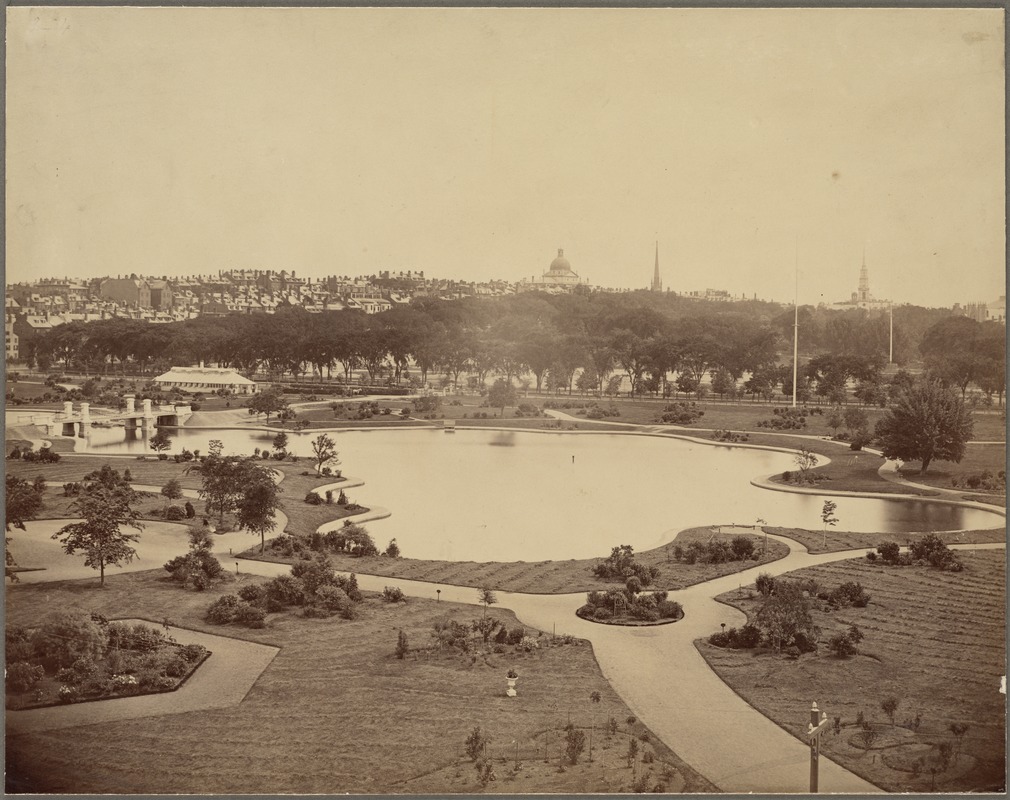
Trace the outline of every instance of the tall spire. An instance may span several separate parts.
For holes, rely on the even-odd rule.
[[[659,268],[658,245],[658,239],[656,243],[654,276],[652,281],[651,288],[652,291],[662,291],[662,283]]]
[[[867,302],[871,299],[869,289],[868,269],[866,265],[865,252],[865,247],[864,245],[862,265],[860,271],[857,298],[859,302]]]

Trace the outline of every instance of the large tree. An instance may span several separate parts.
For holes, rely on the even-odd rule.
[[[488,404],[493,407],[500,407],[500,415],[504,415],[504,411],[505,407],[515,405],[517,401],[517,393],[514,386],[503,379],[497,379],[488,392]]]
[[[920,474],[926,474],[929,464],[934,460],[960,462],[964,455],[966,444],[972,435],[973,425],[971,415],[961,398],[951,389],[945,387],[938,381],[926,379],[900,392],[893,405],[876,425],[875,434],[881,442],[883,455],[887,458],[921,462]]]
[[[103,587],[106,565],[118,566],[132,561],[136,552],[132,546],[139,538],[138,534],[125,532],[123,527],[131,527],[139,531],[144,527],[139,521],[139,512],[132,507],[137,496],[126,480],[106,465],[101,471],[86,477],[80,494],[71,506],[76,515],[82,517],[83,521],[66,525],[53,535],[52,539],[59,539],[64,550],[69,556],[81,551],[85,556],[85,565],[99,570],[100,582]]]

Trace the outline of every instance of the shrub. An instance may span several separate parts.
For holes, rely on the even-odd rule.
[[[311,491],[307,492],[304,498],[304,502],[311,505],[318,505],[323,504],[323,500],[316,492],[309,490]]]
[[[241,600],[237,595],[230,594],[223,596],[210,605],[206,613],[206,619],[213,624],[226,624],[232,622],[235,617],[236,611],[239,605],[249,605]]]
[[[175,521],[183,519],[187,516],[186,511],[183,507],[176,505],[170,505],[165,511],[165,519],[168,520]]]
[[[185,514],[187,519],[191,519],[195,517],[195,509],[191,502],[187,501],[184,507]]]
[[[187,661],[180,656],[168,660],[164,668],[164,672],[168,676],[176,678],[180,678],[187,674],[189,667]]]
[[[6,671],[6,685],[9,691],[22,692],[30,691],[44,676],[44,668],[40,665],[34,665],[25,661],[19,661],[9,665]]]
[[[203,645],[195,644],[187,644],[180,649],[180,656],[186,661],[191,663],[197,661],[204,656],[207,650]]]
[[[394,537],[389,543],[383,554],[384,555],[391,558],[399,558],[401,555],[401,551]]]
[[[398,587],[386,586],[383,590],[383,597],[387,602],[394,603],[404,602],[405,598],[402,590]]]
[[[262,628],[265,624],[265,613],[264,609],[240,601],[234,608],[233,621],[251,628]]]
[[[44,661],[51,661],[58,665],[68,665],[74,663],[79,657],[99,658],[105,651],[108,641],[106,631],[88,614],[82,611],[70,610],[50,613],[33,637],[34,646],[36,651]]]
[[[404,631],[400,630],[398,633],[398,637],[395,652],[397,658],[402,660],[409,651],[408,640]]]
[[[755,587],[760,594],[766,597],[770,595],[774,592],[776,583],[775,578],[766,573],[762,573],[757,576],[755,583]]]
[[[691,424],[699,420],[703,416],[705,412],[697,407],[697,404],[693,402],[674,402],[676,403],[667,404],[663,409],[658,420],[663,423],[684,425]]]
[[[890,564],[897,563],[900,555],[900,547],[898,543],[894,542],[886,542],[877,547],[877,552],[883,561]]]

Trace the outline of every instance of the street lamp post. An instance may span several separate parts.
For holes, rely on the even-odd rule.
[[[812,794],[818,792],[818,767],[820,736],[825,732],[829,724],[826,712],[819,712],[816,702],[813,702],[810,712],[810,721],[806,734],[810,744],[810,790]]]

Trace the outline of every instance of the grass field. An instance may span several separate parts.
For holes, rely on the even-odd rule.
[[[337,570],[462,586],[487,586],[496,590],[540,594],[584,592],[622,586],[621,582],[601,580],[592,575],[592,568],[610,554],[601,553],[599,558],[562,561],[530,562],[459,562],[377,557],[357,558],[335,555],[331,557]],[[661,572],[654,588],[674,590],[784,557],[789,550],[782,543],[770,540],[767,553],[760,561],[730,562],[719,564],[686,564],[674,560],[673,550],[676,545],[686,546],[692,540],[707,540],[713,536],[731,539],[730,535],[714,534],[708,527],[683,531],[671,542],[656,549],[635,554],[635,560],[647,566],[656,566]],[[260,558],[257,546],[241,554],[245,558]],[[750,535],[759,551],[763,547],[764,537]],[[290,561],[268,553],[265,561]]]
[[[307,619],[292,615],[271,615],[265,630],[210,626],[203,621],[203,612],[219,592],[186,592],[151,571],[118,576],[102,591],[89,581],[7,587],[7,616],[11,624],[32,624],[51,609],[70,606],[115,616],[132,615],[161,620],[168,612],[174,625],[275,645],[282,649],[239,706],[8,737],[6,759],[8,791],[56,793],[375,793],[426,792],[437,794],[480,791],[473,766],[464,755],[463,743],[476,724],[492,735],[491,752],[499,778],[487,791],[568,792],[630,791],[633,771],[621,758],[628,735],[648,734],[601,675],[590,646],[584,642],[552,645],[548,635],[534,653],[508,657],[492,654],[473,663],[464,655],[399,660],[393,655],[399,629],[405,632],[413,649],[429,643],[432,623],[446,614],[467,622],[480,614],[477,608],[418,600],[392,605],[370,597],[357,621]],[[654,738],[642,749],[633,774],[648,772],[656,783],[666,771],[669,791],[713,791],[713,787]],[[620,724],[604,761],[603,738],[596,738],[595,762],[590,766],[585,752],[577,765],[559,771],[555,748],[567,722],[587,730],[613,716]],[[505,698],[505,671],[512,666],[520,673],[518,698]],[[491,609],[512,628],[518,624],[511,612]],[[515,741],[519,744],[523,769],[513,774]],[[599,705],[589,700],[593,691],[601,693]],[[642,764],[646,750],[655,761]],[[546,748],[552,763],[541,763]]]
[[[830,717],[841,716],[841,732],[823,737],[823,753],[890,792],[927,792],[934,786],[928,765],[935,762],[939,743],[951,741],[957,754],[947,770],[935,774],[936,791],[1001,791],[1004,784],[1005,696],[998,691],[1005,668],[1005,551],[963,552],[964,573],[943,572],[924,567],[882,567],[858,559],[792,572],[789,577],[815,579],[824,590],[848,581],[859,581],[872,598],[866,608],[849,608],[830,613],[814,611],[815,621],[821,628],[821,650],[793,660],[751,650],[723,650],[699,640],[698,647],[712,668],[740,695],[767,716],[800,738],[806,727],[811,699]],[[825,647],[828,638],[856,623],[865,635],[858,655],[850,659],[835,659]],[[745,588],[722,595],[719,599],[752,615],[759,606],[753,592]],[[861,711],[879,737],[867,750],[855,720]],[[893,726],[881,706],[881,701],[891,695],[900,701]],[[952,723],[966,723],[970,726],[960,747],[948,727]],[[922,757],[928,768],[915,775],[912,765]]]

